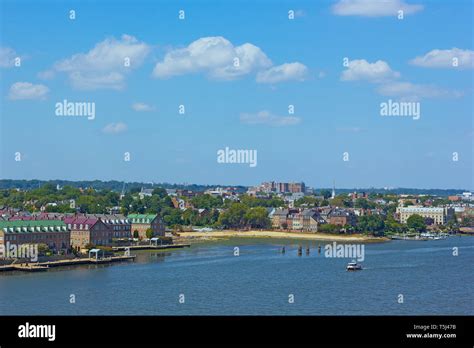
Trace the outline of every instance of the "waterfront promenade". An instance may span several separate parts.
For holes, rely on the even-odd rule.
[[[0,266],[0,272],[15,271],[20,271],[31,272],[47,270],[47,269],[55,267],[68,266],[73,266],[91,264],[104,264],[123,261],[131,261],[135,259],[135,255],[130,256],[122,255],[115,256],[100,258],[81,258],[62,260],[50,261],[34,263],[11,264],[9,265]]]

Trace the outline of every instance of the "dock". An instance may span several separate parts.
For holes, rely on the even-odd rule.
[[[166,244],[164,245],[137,245],[125,246],[113,247],[114,252],[115,251],[124,251],[128,249],[131,251],[134,250],[157,250],[170,249],[181,248],[190,247],[190,244]]]
[[[104,264],[123,261],[129,261],[134,260],[136,256],[135,255],[131,256],[115,256],[96,259],[94,258],[81,258],[62,260],[42,262],[35,263],[21,264],[13,264],[2,266],[0,266],[0,272],[11,271],[37,272],[42,271],[46,271],[50,268],[66,266],[70,266],[90,264]]]

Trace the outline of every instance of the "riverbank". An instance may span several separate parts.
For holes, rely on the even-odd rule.
[[[203,232],[180,232],[179,237],[175,237],[175,240],[182,242],[186,241],[187,243],[203,241],[227,239],[232,238],[258,238],[308,240],[320,240],[346,242],[367,243],[377,243],[390,241],[390,239],[385,237],[375,237],[358,234],[346,235],[338,235],[318,233],[312,233],[273,231],[261,231],[255,230],[247,231],[225,230],[217,230],[219,231]]]

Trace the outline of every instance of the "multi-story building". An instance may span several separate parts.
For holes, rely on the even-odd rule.
[[[67,226],[63,221],[55,220],[16,220],[14,221],[0,221],[0,243],[5,247],[7,243],[16,245],[29,244],[45,244],[53,251],[68,250],[70,247],[70,231]]]
[[[306,190],[305,184],[302,182],[298,182],[300,183],[288,183],[288,192],[293,193],[304,193]]]
[[[298,183],[292,182],[291,183],[285,182],[275,182],[271,181],[273,182],[263,182],[259,187],[255,188],[257,192],[258,191],[268,192],[289,193],[298,193],[302,192],[303,194],[306,190],[306,185],[302,182],[296,182]]]
[[[285,229],[296,231],[317,232],[319,225],[325,223],[317,211],[310,209],[275,209],[275,211],[271,213],[272,227],[276,229]]]
[[[157,236],[165,236],[165,227],[163,222],[161,218],[156,214],[131,214],[126,217],[131,222],[131,226],[132,236],[136,230],[140,239],[146,238],[146,230],[151,229],[154,237]]]
[[[121,214],[87,214],[86,216],[88,217],[101,219],[103,223],[109,227],[112,231],[112,238],[117,239],[127,239],[132,237],[131,227],[131,223],[128,218]]]
[[[336,209],[331,210],[327,217],[329,223],[334,225],[343,226],[348,225],[353,226],[357,223],[357,218],[354,212],[349,210],[345,209],[336,208]]]
[[[311,209],[304,209],[301,213],[302,224],[303,226],[303,231],[312,232],[317,232],[318,230],[318,226],[325,223],[325,220],[315,211]]]
[[[396,212],[398,216],[401,223],[406,223],[409,217],[415,214],[419,215],[426,219],[427,218],[432,219],[434,224],[439,225],[443,225],[454,216],[454,209],[452,208],[432,207],[410,206],[408,207],[398,207]]]
[[[287,218],[289,213],[289,209],[283,209],[277,208],[279,209],[275,209],[275,210],[270,216],[272,223],[272,227],[276,229],[281,229],[285,227],[289,227],[287,225]]]
[[[107,226],[100,218],[92,217],[82,216],[69,216],[64,218],[64,222],[70,230],[70,236],[71,244],[75,249],[79,250],[89,244],[96,246],[108,246],[112,245],[113,234],[113,230]]]

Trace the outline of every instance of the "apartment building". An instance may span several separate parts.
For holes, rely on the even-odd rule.
[[[131,226],[132,236],[135,231],[138,231],[138,235],[140,239],[146,238],[146,231],[151,228],[153,232],[153,236],[165,236],[165,226],[162,219],[156,214],[131,214],[126,217],[131,222]]]
[[[434,224],[439,225],[443,225],[454,216],[454,208],[431,207],[413,206],[409,206],[407,207],[398,207],[396,211],[400,222],[402,223],[406,223],[409,217],[415,214],[422,216],[424,218],[428,218],[432,219]]]
[[[63,221],[55,220],[16,220],[14,221],[0,221],[0,243],[5,247],[7,243],[16,245],[29,244],[46,244],[52,251],[56,252],[62,250],[66,250],[70,248],[70,231],[67,226]]]

